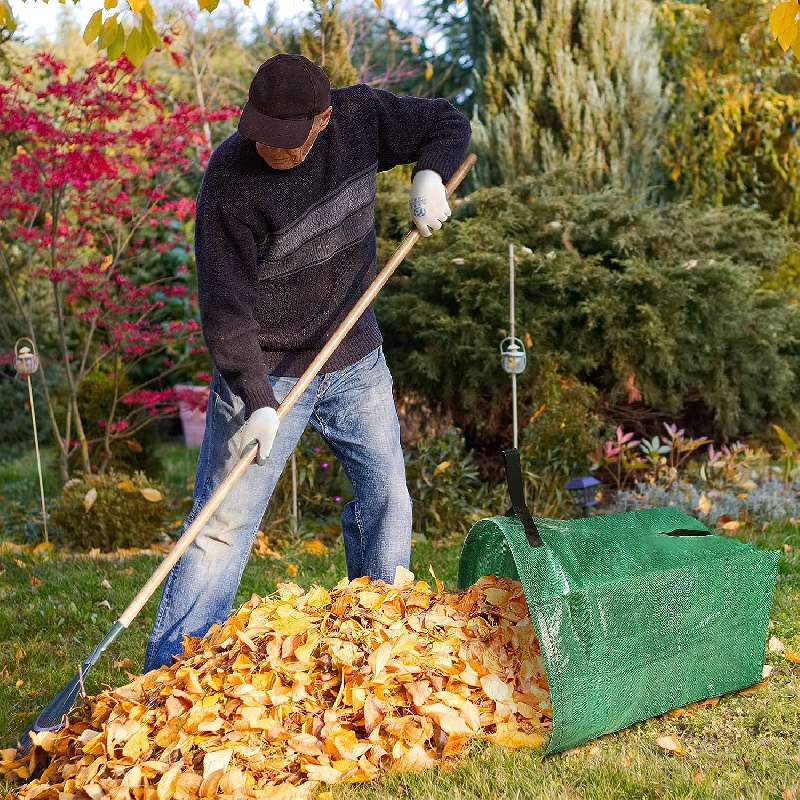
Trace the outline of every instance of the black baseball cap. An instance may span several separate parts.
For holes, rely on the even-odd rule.
[[[249,139],[269,146],[289,149],[300,147],[306,140],[311,130],[314,116],[323,112],[330,106],[330,82],[324,71],[310,60],[300,55],[292,54],[279,54],[270,58],[260,66],[249,87],[249,98],[243,109],[238,126],[239,133]]]

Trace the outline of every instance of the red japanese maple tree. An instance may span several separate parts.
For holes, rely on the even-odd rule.
[[[200,344],[191,280],[187,274],[196,185],[185,179],[198,173],[209,153],[202,124],[232,116],[233,108],[211,113],[191,105],[170,103],[162,91],[138,77],[128,60],[101,61],[76,75],[47,54],[42,54],[0,86],[0,131],[11,156],[0,161],[0,270],[15,307],[21,335],[35,340],[41,358],[40,383],[58,452],[62,479],[68,479],[71,457],[77,452],[82,470],[107,467],[115,440],[132,437],[157,416],[174,412],[177,398],[164,381]],[[111,389],[104,393],[103,419],[88,432],[80,388],[88,377],[100,373]]]

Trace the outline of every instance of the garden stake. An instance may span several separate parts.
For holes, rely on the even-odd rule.
[[[38,716],[29,729],[17,741],[17,751],[24,756],[29,752],[33,744],[30,733],[58,730],[66,725],[66,718],[82,689],[83,680],[102,654],[129,626],[216,510],[256,455],[258,444],[254,441],[246,447],[241,458],[170,551],[156,570],[87,659],[78,667],[78,671]],[[350,330],[373,301],[393,273],[422,235],[413,226],[381,271],[309,366],[277,409],[278,420],[283,420],[293,406]],[[449,197],[454,192],[477,160],[475,155],[469,154],[445,186]]]
[[[17,341],[15,349],[15,366],[18,376],[25,378],[28,388],[29,403],[31,412],[41,502],[43,529],[43,539],[45,543],[49,542],[47,526],[47,516],[42,473],[37,427],[31,377],[39,368],[39,362],[34,342],[26,337]],[[30,347],[21,344],[28,341]]]

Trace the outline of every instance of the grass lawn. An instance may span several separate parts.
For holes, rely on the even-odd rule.
[[[784,643],[784,651],[765,653],[772,672],[764,685],[751,693],[724,696],[716,706],[695,707],[679,716],[669,714],[595,740],[571,752],[542,759],[541,750],[505,751],[479,742],[467,756],[419,775],[390,775],[370,785],[327,787],[334,799],[414,798],[447,800],[537,798],[800,798],[800,666],[785,658],[785,653],[800,653],[800,530],[793,524],[760,531],[737,531],[737,536],[762,548],[783,550],[769,634]],[[24,545],[18,540],[0,542],[0,747],[10,747],[105,634],[161,560],[162,554],[151,552],[95,557],[68,555]],[[276,555],[251,557],[237,598],[244,603],[252,593],[269,594],[280,581],[293,580],[306,588],[315,582],[331,588],[344,574],[343,553],[338,545],[323,555],[306,551],[302,539],[284,545]],[[88,675],[86,691],[92,693],[128,682],[126,673],[139,671],[156,604],[155,597]],[[413,547],[412,568],[420,578],[430,578],[429,566],[451,591],[455,589],[461,540],[440,543],[418,542]],[[0,468],[4,496],[17,502],[27,484],[36,508],[39,485],[20,464]],[[682,755],[667,752],[655,742],[662,736],[674,736],[684,750]],[[168,479],[181,486],[189,459],[181,458]],[[0,781],[0,795],[14,789]]]

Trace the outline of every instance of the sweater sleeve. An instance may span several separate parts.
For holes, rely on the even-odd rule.
[[[387,170],[400,164],[416,163],[414,173],[426,169],[435,170],[445,182],[450,179],[466,155],[471,133],[470,121],[448,101],[440,98],[399,97],[388,91],[370,88],[377,117],[379,144],[378,161],[380,170]]]
[[[198,297],[203,335],[212,361],[233,391],[243,399],[247,418],[257,408],[278,405],[268,379],[268,371],[259,342],[260,326],[256,318],[257,262],[257,247],[255,234],[225,205],[224,195],[215,191],[212,182],[204,179],[197,205],[195,236],[195,251],[198,281]]]

